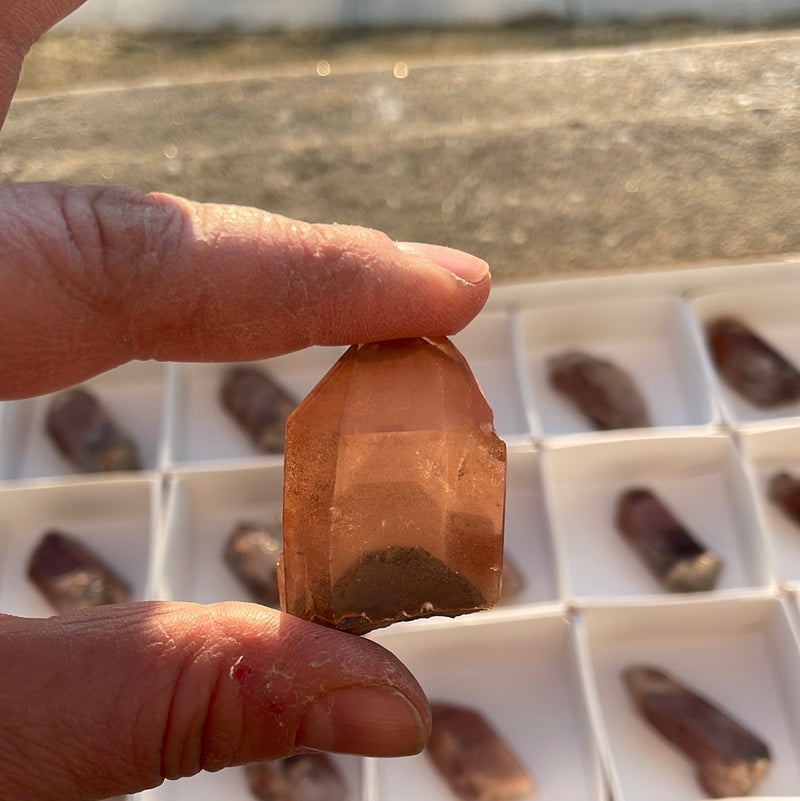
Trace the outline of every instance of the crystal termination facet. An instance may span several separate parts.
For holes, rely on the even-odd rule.
[[[708,700],[679,683],[661,670],[647,666],[632,666],[624,671],[623,680],[638,711],[658,732],[696,763],[699,782],[704,791],[713,797],[741,796],[750,794],[765,776],[771,763],[770,750],[766,743]]]
[[[631,546],[650,570],[669,592],[693,592],[712,590],[722,569],[722,563],[714,554],[710,553],[650,490],[643,488],[632,488],[622,493],[618,499],[616,511],[616,525],[623,537]]]
[[[279,568],[282,607],[294,615],[359,634],[399,621],[440,614],[452,616],[491,607],[499,595],[505,491],[506,446],[493,430],[492,413],[463,357],[447,339],[411,339],[352,346],[304,400],[288,421],[285,463],[283,525],[284,547]]]
[[[707,329],[707,336],[713,360],[722,379],[734,390],[757,407],[769,408],[797,401],[800,397],[800,373],[792,363],[738,319],[730,317],[722,317],[712,322]]]
[[[537,790],[533,780],[494,729],[477,710],[447,703],[431,702],[432,728],[426,752],[456,795],[463,801],[515,801],[532,797]]]
[[[575,405],[597,429],[616,429],[649,427],[651,423],[646,404],[636,385],[627,372],[611,362],[580,352],[568,352],[549,359],[547,363],[549,379],[553,387],[572,401]]]

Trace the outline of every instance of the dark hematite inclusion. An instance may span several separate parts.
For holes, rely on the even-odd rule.
[[[338,619],[336,628],[358,634],[404,619],[434,615],[452,615],[488,607],[487,602],[471,583],[419,546],[391,546],[365,554],[336,581],[332,588],[333,615]]]

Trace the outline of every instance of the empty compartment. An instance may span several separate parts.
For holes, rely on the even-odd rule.
[[[724,563],[716,584],[716,591],[733,591],[770,585],[770,567],[749,486],[732,439],[721,434],[700,436],[666,436],[595,442],[549,449],[542,454],[542,466],[547,500],[566,598],[585,600],[658,595],[675,599],[679,594],[667,592],[616,528],[616,509],[619,496],[628,489],[641,487],[651,490],[696,539]]]
[[[208,603],[229,600],[252,601],[249,592],[224,561],[223,553],[229,537],[239,522],[261,522],[279,529],[282,503],[282,469],[280,464],[214,471],[199,471],[176,475],[173,479],[165,519],[165,538],[159,547],[158,570],[159,583],[163,597],[175,600]]]
[[[504,313],[480,314],[468,327],[451,339],[467,360],[494,413],[494,423],[498,434],[508,441],[523,438],[528,434],[528,426],[515,370],[511,341],[510,318]]]
[[[204,463],[221,460],[237,460],[264,457],[279,461],[283,454],[265,454],[256,447],[248,436],[222,405],[220,398],[221,387],[229,370],[240,365],[224,364],[183,364],[172,366],[170,380],[168,447],[168,464],[176,466],[186,466],[190,463]],[[327,348],[316,347],[250,364],[261,370],[281,386],[299,403],[343,352],[343,348]]]
[[[137,445],[143,469],[153,470],[159,468],[164,398],[164,366],[153,362],[132,362],[91,379],[78,386],[94,395],[105,408],[110,416]],[[55,447],[45,429],[46,415],[53,398],[60,393],[6,403],[0,416],[0,478],[5,480],[86,475],[67,460]]]
[[[587,690],[598,739],[615,801],[694,801],[708,797],[696,780],[694,764],[647,723],[635,708],[621,679],[622,671],[633,665],[646,665],[660,669],[709,700],[767,743],[772,757],[771,767],[752,795],[796,798],[800,792],[800,765],[797,752],[800,700],[796,678],[800,669],[800,651],[786,602],[775,598],[754,598],[729,600],[699,600],[678,604],[593,608],[583,611],[579,632]]]
[[[405,628],[398,626],[369,635],[392,651],[410,668],[431,700],[459,704],[478,710],[494,728],[538,785],[537,801],[579,801],[604,798],[578,680],[568,620],[560,614],[491,621],[488,616],[474,616],[460,625],[444,624]],[[410,797],[431,801],[454,801],[455,796],[426,753],[412,757],[377,761],[377,800],[382,801],[407,801]]]
[[[644,399],[652,425],[656,427],[708,426],[714,419],[707,374],[703,368],[697,340],[689,323],[689,314],[683,299],[667,296],[630,296],[621,299],[533,309],[520,313],[522,355],[519,361],[523,374],[521,378],[534,431],[545,437],[594,432],[595,428],[571,400],[557,391],[549,381],[548,360],[575,350],[611,362],[630,376]]]
[[[800,286],[796,281],[791,283],[770,283],[763,286],[751,286],[732,288],[712,288],[693,294],[692,305],[696,315],[699,335],[705,342],[707,325],[722,317],[733,317],[738,319],[792,363],[796,367],[800,368],[800,321],[797,311],[800,300]],[[768,408],[760,408],[742,396],[720,378],[706,346],[705,353],[710,373],[715,377],[723,416],[734,426],[745,426],[768,422],[772,420],[800,416],[800,400]]]
[[[150,579],[151,549],[159,513],[159,484],[155,479],[133,478],[99,483],[88,482],[46,487],[5,487],[0,492],[0,612],[31,617],[47,617],[56,612],[27,576],[30,556],[46,531],[56,529],[77,539],[92,551],[132,588],[132,601],[156,597]]]

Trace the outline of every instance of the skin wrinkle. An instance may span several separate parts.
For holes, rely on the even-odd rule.
[[[177,778],[183,775],[193,775],[206,767],[205,763],[207,756],[205,749],[209,733],[215,700],[223,674],[227,667],[224,663],[228,647],[232,644],[240,647],[234,638],[210,615],[204,620],[209,629],[203,642],[188,649],[181,661],[181,668],[173,681],[172,698],[165,728],[162,750],[162,774],[169,778]],[[177,759],[170,759],[173,741],[179,744]],[[185,695],[193,700],[188,705],[182,699]],[[186,713],[186,709],[190,710],[187,720]]]

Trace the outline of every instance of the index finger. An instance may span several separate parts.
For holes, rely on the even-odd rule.
[[[457,332],[477,314],[487,299],[491,281],[486,262],[458,251],[429,245],[398,245],[379,232],[351,226],[313,225],[250,208],[200,204],[170,196],[104,187],[71,188],[58,185],[33,184],[0,187],[0,266],[4,290],[0,295],[0,397],[15,398],[47,392],[79,381],[131,359],[187,361],[234,361],[259,359],[312,345],[336,345],[415,336],[441,336]]]

